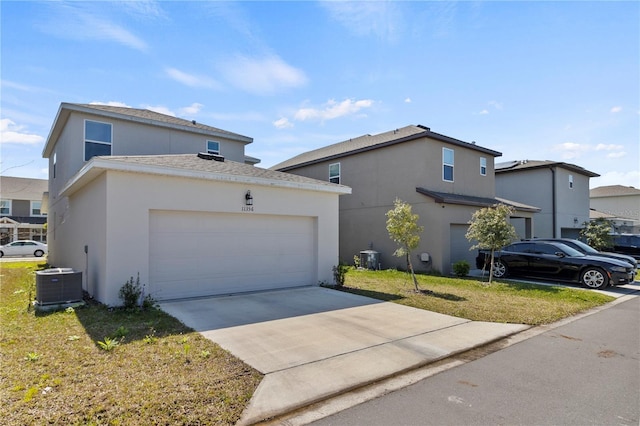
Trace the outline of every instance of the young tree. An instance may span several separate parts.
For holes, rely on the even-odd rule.
[[[416,291],[420,292],[411,261],[411,251],[418,247],[420,240],[420,235],[425,228],[417,224],[419,216],[412,213],[411,205],[405,203],[397,198],[394,203],[394,208],[386,213],[387,219],[386,225],[390,238],[400,246],[393,254],[398,257],[406,256],[407,265],[412,277]]]
[[[478,243],[472,246],[470,250],[478,248],[491,251],[490,258],[491,265],[489,279],[489,283],[492,282],[494,263],[494,252],[500,249],[517,238],[514,226],[509,221],[509,216],[513,214],[514,210],[513,208],[504,204],[498,204],[496,205],[478,210],[473,214],[472,219],[469,223],[469,228],[466,234],[466,238],[470,241],[477,241]]]
[[[580,232],[580,236],[585,240],[588,245],[599,251],[604,250],[613,246],[613,241],[610,233],[613,229],[612,222],[604,218],[598,218],[592,221],[583,223],[583,228]]]

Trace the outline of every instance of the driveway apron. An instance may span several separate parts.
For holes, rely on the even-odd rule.
[[[240,424],[250,424],[294,410],[344,392],[510,335],[528,327],[523,325],[476,322],[320,287],[302,287],[294,289],[187,300],[166,301],[159,304],[162,309],[230,352],[265,375],[243,415]]]

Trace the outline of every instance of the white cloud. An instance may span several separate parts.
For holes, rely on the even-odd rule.
[[[276,128],[281,129],[290,128],[294,127],[293,123],[292,123],[285,117],[283,117],[273,122],[273,124]]]
[[[195,87],[216,89],[220,89],[221,85],[215,80],[205,76],[195,75],[184,72],[175,68],[166,68],[165,73],[172,79],[180,83],[190,87]]]
[[[610,111],[612,113],[616,113],[621,112],[623,108],[620,106],[614,106],[616,107],[612,107]]]
[[[162,105],[156,106],[147,105],[144,108],[155,112],[167,115],[174,117],[176,117],[176,114],[168,108]]]
[[[597,144],[595,148],[596,151],[606,151],[623,150],[625,146],[620,145],[608,144]]]
[[[116,101],[103,102],[97,101],[94,101],[90,102],[90,105],[102,105],[120,107],[125,107],[130,108],[130,106],[125,103]]]
[[[412,99],[411,98],[407,98],[403,101],[406,103],[411,103],[412,101]]]
[[[493,107],[498,110],[502,110],[503,106],[501,102],[495,101],[490,101],[489,100],[488,105]]]
[[[375,35],[381,38],[394,39],[399,28],[402,28],[402,18],[399,5],[395,2],[377,1],[360,1],[352,2],[324,1],[320,3],[329,13],[332,18],[342,24],[346,29],[359,36],[364,36]]]
[[[63,3],[51,2],[55,10],[49,14],[50,21],[42,25],[42,30],[47,33],[52,34],[58,37],[78,40],[82,41],[89,40],[95,40],[112,41],[137,50],[146,51],[148,47],[146,42],[125,28],[105,18],[106,12],[95,14],[95,12],[88,12],[85,4],[79,2],[67,3]]]
[[[486,115],[490,113],[487,109],[484,109],[482,110],[478,113],[476,114],[481,115]]]
[[[27,133],[24,126],[20,126],[8,118],[0,119],[0,144],[12,144],[35,145],[44,142],[44,138],[39,135]]]
[[[219,69],[225,77],[227,81],[236,87],[247,92],[260,95],[266,95],[276,93],[283,89],[301,87],[307,83],[307,78],[304,72],[286,63],[280,58],[276,56],[272,56],[259,59],[246,57],[238,54],[236,57],[220,65]]]
[[[631,186],[640,189],[640,170],[631,170],[633,171],[621,172],[615,171],[603,173],[600,177],[592,178],[590,180],[590,188],[613,185]]]
[[[585,153],[596,151],[594,152],[605,151],[609,153],[605,156],[608,158],[620,158],[626,156],[625,148],[623,145],[609,144],[598,144],[595,146],[588,144],[581,144],[569,142],[559,144],[552,147],[552,150],[561,152],[562,159],[574,159],[582,157]]]
[[[194,103],[189,106],[181,108],[180,110],[181,114],[186,115],[194,115],[199,113],[204,105],[203,105],[199,103]]]
[[[321,108],[301,108],[295,113],[294,118],[299,121],[312,120],[317,120],[321,121],[330,120],[350,115],[353,115],[365,108],[369,108],[373,105],[374,101],[368,99],[355,101],[351,99],[347,99],[339,103],[334,100],[330,100]]]

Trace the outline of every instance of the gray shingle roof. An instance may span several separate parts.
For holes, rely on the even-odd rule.
[[[500,203],[512,206],[518,210],[523,211],[540,212],[540,208],[509,200],[501,198],[492,198],[472,196],[458,194],[446,193],[428,190],[424,188],[419,187],[415,190],[421,194],[428,196],[438,203],[454,204],[483,207],[489,207]]]
[[[613,185],[608,186],[603,186],[591,189],[590,192],[590,197],[594,198],[603,197],[623,196],[627,196],[640,195],[640,189],[631,186]]]
[[[0,192],[3,199],[16,200],[29,200],[34,201],[43,199],[43,193],[48,191],[48,180],[44,179],[39,179],[16,177],[0,176]]]
[[[133,117],[157,123],[171,124],[191,128],[202,130],[206,132],[212,132],[226,134],[230,136],[251,139],[245,136],[207,125],[199,123],[194,120],[189,120],[176,117],[169,115],[156,112],[152,110],[96,104],[67,104],[70,105],[75,105],[92,110],[124,116]]]
[[[468,143],[433,132],[429,128],[422,126],[409,125],[405,127],[374,135],[368,134],[300,154],[292,158],[271,167],[272,170],[277,170],[286,171],[299,167],[319,162],[354,154],[365,151],[421,138],[428,138],[437,140],[479,151],[495,157],[503,155],[499,152],[475,145],[475,143]]]
[[[539,161],[541,160],[523,160],[519,161],[513,161],[497,163],[495,165],[495,174],[532,169],[554,167],[561,167],[574,172],[590,177],[598,177],[600,175],[573,164],[563,162],[559,162],[547,160]]]
[[[312,189],[323,191],[341,193],[350,193],[351,189],[345,186],[301,176],[262,168],[242,163],[227,160],[219,161],[204,159],[195,154],[179,154],[175,155],[110,156],[94,157],[78,174],[63,191],[67,191],[72,187],[77,187],[79,181],[91,180],[101,170],[117,170],[175,176],[184,176],[211,180],[243,182],[251,184],[294,187]]]

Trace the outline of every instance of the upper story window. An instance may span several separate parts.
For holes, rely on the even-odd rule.
[[[0,214],[5,215],[11,215],[11,200],[0,200]]]
[[[53,158],[52,162],[53,166],[52,167],[53,172],[52,174],[54,179],[56,177],[56,173],[57,157],[56,152],[53,153]]]
[[[486,176],[487,172],[487,162],[485,157],[480,157],[480,175],[485,176]]]
[[[46,214],[42,213],[42,201],[31,201],[31,207],[30,212],[31,210],[31,216],[46,216]]]
[[[85,152],[84,156],[84,160],[87,161],[95,156],[107,156],[112,154],[112,126],[110,123],[106,123],[88,120],[85,120],[85,138],[84,148]]]
[[[447,148],[443,148],[443,180],[445,181],[454,182],[454,150]]]
[[[206,149],[208,154],[214,154],[219,155],[220,153],[220,143],[217,141],[207,140],[206,145],[207,143]]]
[[[331,183],[340,184],[340,163],[329,164],[329,180]]]
[[[568,185],[571,190],[574,186],[574,182],[573,175],[569,175],[568,178]]]

